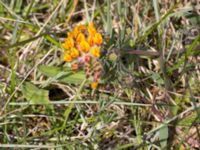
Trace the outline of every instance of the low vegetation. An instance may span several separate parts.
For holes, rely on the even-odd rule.
[[[50,149],[63,150],[68,149],[72,150],[87,149],[117,150],[170,149],[191,150],[200,148],[200,42],[200,0],[181,0],[177,1],[163,0],[93,0],[43,0],[39,1],[29,0],[0,0],[0,109],[0,149]]]

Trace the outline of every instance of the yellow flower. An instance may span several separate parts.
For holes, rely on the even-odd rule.
[[[98,47],[94,47],[94,49],[93,47],[91,52],[93,56],[99,58],[100,56],[100,48]]]
[[[90,23],[88,27],[88,31],[91,36],[94,36],[97,32],[95,27],[93,23]]]
[[[94,27],[95,29],[94,25],[93,21],[92,23],[91,21],[89,24],[89,27]]]
[[[79,56],[79,52],[76,48],[72,48],[70,54],[71,57],[73,58],[77,58]]]
[[[85,37],[83,33],[79,33],[76,39],[76,40],[79,44],[80,42],[85,40]]]
[[[64,49],[68,49],[69,48],[67,44],[65,43],[63,43],[62,46]]]
[[[81,30],[85,30],[87,28],[83,25],[80,25],[76,26],[72,32],[73,37],[76,38],[77,38],[77,36],[83,31]]]
[[[92,89],[96,89],[98,85],[98,82],[95,82],[95,81],[91,83],[91,87]]]
[[[76,27],[81,33],[81,31],[86,29],[86,26],[81,24]]]
[[[65,40],[65,41],[63,45],[63,48],[66,49],[73,48],[74,46],[74,42],[73,38],[69,37]]]
[[[80,48],[83,52],[87,53],[89,51],[90,47],[91,46],[87,43],[89,42],[83,41],[81,41],[80,44]]]
[[[102,44],[103,40],[103,39],[100,33],[96,33],[94,37],[94,43],[98,45]]]
[[[94,38],[92,36],[88,36],[87,40],[91,47],[94,43]]]
[[[68,62],[72,61],[72,57],[67,53],[65,53],[64,56],[64,61]]]
[[[93,23],[89,23],[89,25],[88,26],[84,25],[79,25],[75,26],[71,32],[68,32],[68,36],[65,40],[63,44],[62,44],[65,51],[64,52],[63,58],[65,62],[71,62],[71,70],[75,71],[79,69],[83,69],[85,70],[86,77],[90,77],[94,80],[90,83],[91,88],[94,90],[98,88],[99,82],[101,80],[102,72],[102,68],[101,63],[97,64],[97,66],[95,62],[98,62],[97,58],[100,58],[101,54],[101,47],[100,47],[103,42],[103,38],[101,34],[97,31],[95,26]],[[94,71],[91,75],[90,72],[94,70]],[[91,67],[94,66],[95,68]]]
[[[77,38],[77,37],[80,32],[76,29],[75,28],[72,32],[73,37],[76,38]]]
[[[73,32],[68,32],[68,38],[71,37],[69,38],[73,38]]]

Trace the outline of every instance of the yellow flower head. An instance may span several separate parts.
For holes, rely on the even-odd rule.
[[[90,45],[90,46],[94,45],[94,38],[92,36],[88,36],[87,40]]]
[[[80,25],[76,26],[72,32],[73,37],[76,38],[77,38],[77,36],[83,31],[81,30],[85,30],[87,28],[83,25]]]
[[[103,43],[103,39],[101,34],[97,31],[95,26],[93,23],[89,23],[89,25],[88,26],[82,25],[77,25],[72,31],[68,33],[68,36],[62,45],[63,45],[64,51],[64,61],[69,62],[71,62],[71,69],[75,71],[82,67],[84,67],[85,72],[87,77],[87,75],[92,77],[88,79],[92,79],[91,86],[92,89],[96,89],[98,86],[102,71],[102,66],[96,65],[94,64],[99,60],[95,60],[99,58],[100,58],[101,54],[101,44]],[[90,71],[95,71],[91,75],[87,72],[92,72]],[[72,60],[76,59],[76,61]]]
[[[64,61],[68,62],[72,61],[72,57],[67,53],[65,53],[64,56]]]
[[[80,43],[80,42],[85,40],[85,35],[83,33],[79,33],[76,39],[76,42]]]
[[[92,89],[96,89],[98,85],[98,82],[95,81],[91,83],[91,87]]]
[[[72,34],[73,38],[77,38],[77,37],[80,32],[76,29],[75,28],[72,32]]]
[[[63,48],[66,49],[73,48],[74,46],[74,42],[73,38],[69,37],[65,40],[65,41],[63,45]]]
[[[100,33],[96,33],[94,36],[94,43],[98,45],[102,44],[103,40],[103,39]]]
[[[93,23],[90,23],[88,27],[88,31],[91,36],[94,36],[97,32],[95,27]]]
[[[76,48],[72,48],[70,54],[71,57],[73,58],[77,58],[79,56],[79,52]]]
[[[83,32],[81,31],[86,29],[86,26],[81,24],[77,26],[77,30],[78,28],[79,32]]]
[[[100,48],[98,47],[94,47],[94,49],[93,47],[91,52],[93,56],[99,58],[100,56]]]
[[[85,52],[86,53],[89,51],[90,47],[91,46],[87,43],[89,42],[83,41],[81,41],[79,46],[80,46],[81,51]]]

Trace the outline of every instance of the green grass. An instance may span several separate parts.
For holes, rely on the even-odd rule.
[[[0,149],[48,149],[63,150],[67,149],[74,150],[107,149],[120,150],[137,149],[141,150],[145,149],[194,149],[200,147],[200,70],[200,36],[198,2],[194,3],[181,0],[176,3],[173,1],[141,0],[116,0],[76,1],[70,0],[35,1],[21,0],[0,0],[0,119]],[[72,71],[68,63],[63,62],[63,50],[61,44],[67,36],[67,32],[72,30],[76,24],[93,21],[98,30],[103,36],[104,42],[102,48],[103,52],[100,61],[104,69],[104,74],[101,79],[99,87],[95,90],[90,89],[90,82],[85,77],[84,70]]]

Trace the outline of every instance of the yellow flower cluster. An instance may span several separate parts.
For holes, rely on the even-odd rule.
[[[69,62],[88,53],[91,54],[92,57],[99,58],[100,56],[100,47],[103,42],[103,40],[102,35],[98,32],[97,31],[93,23],[91,23],[87,26],[83,25],[80,25],[76,26],[72,32],[69,32],[68,36],[65,40],[63,44],[63,47],[65,51],[64,54],[64,61]]]
[[[98,85],[98,82],[95,81],[91,83],[91,87],[92,89],[96,89]]]
[[[100,50],[101,44],[102,46],[103,40],[102,35],[98,32],[97,31],[93,23],[89,23],[89,25],[79,25],[74,28],[73,31],[69,32],[67,37],[62,45],[64,49],[64,61],[68,62],[72,62],[73,60],[77,60],[74,62],[79,62],[77,63],[73,63],[71,64],[72,70],[76,70],[80,67],[78,66],[84,66],[85,68],[86,78],[91,70],[89,66],[93,66],[92,63],[101,56]],[[91,83],[91,87],[92,89],[96,89],[98,85],[98,82],[100,78],[100,76],[96,77],[97,76],[93,76],[93,82]],[[97,72],[93,74],[99,74],[99,72]],[[96,70],[100,71],[97,69],[96,69]]]

